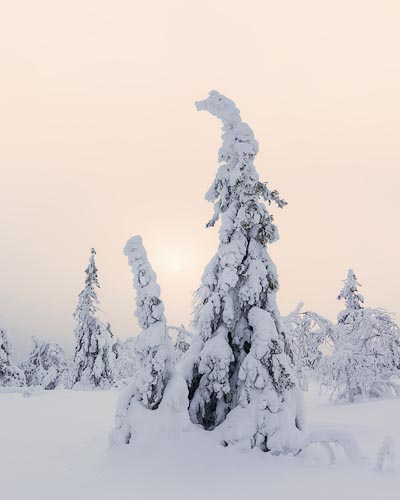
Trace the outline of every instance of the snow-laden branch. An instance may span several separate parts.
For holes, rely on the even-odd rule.
[[[361,451],[357,441],[353,435],[345,431],[334,429],[318,429],[310,432],[306,437],[301,447],[301,452],[311,445],[318,444],[322,446],[327,452],[330,464],[334,464],[336,460],[336,456],[332,444],[341,447],[345,453],[349,461],[354,462],[358,462],[362,457]]]

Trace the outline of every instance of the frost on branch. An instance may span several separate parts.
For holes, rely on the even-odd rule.
[[[109,388],[113,381],[113,365],[114,357],[112,351],[112,342],[109,330],[98,317],[98,300],[97,289],[100,288],[95,261],[95,256],[96,252],[92,248],[88,266],[85,272],[86,276],[84,288],[79,295],[78,305],[74,314],[74,318],[76,322],[75,332],[76,344],[70,383],[71,386]]]
[[[189,411],[192,421],[211,431],[229,417],[231,438],[226,437],[226,442],[246,442],[248,446],[276,452],[285,452],[298,449],[301,424],[301,399],[291,365],[292,353],[284,333],[275,299],[278,283],[276,268],[266,250],[266,245],[278,240],[278,231],[264,202],[282,207],[286,204],[276,191],[270,190],[266,183],[260,181],[253,162],[258,150],[258,144],[249,126],[242,122],[239,112],[233,102],[214,90],[207,99],[196,103],[198,110],[206,110],[220,119],[223,125],[222,145],[219,152],[220,168],[205,198],[214,204],[214,215],[207,225],[212,226],[221,218],[219,249],[205,269],[196,297],[194,324],[198,332],[201,346],[196,342],[197,355],[188,378],[190,406]],[[266,315],[262,322],[256,321],[254,312],[252,322],[249,316],[250,310],[263,311]],[[240,422],[243,415],[252,415],[244,433]]]
[[[153,410],[158,408],[163,397],[164,391],[170,376],[174,357],[173,347],[167,332],[166,320],[164,314],[164,307],[160,297],[160,289],[156,281],[156,276],[150,265],[140,236],[136,236],[127,241],[125,251],[134,276],[134,285],[136,292],[136,302],[137,308],[135,313],[142,331],[137,338],[134,346],[135,366],[135,372],[131,383],[123,393],[117,405],[117,410],[115,420],[115,427],[110,438],[112,444],[130,443],[133,434],[132,423],[135,408],[143,408]]]
[[[25,377],[23,371],[11,362],[12,346],[10,337],[6,329],[0,327],[0,387],[20,387],[25,386]]]

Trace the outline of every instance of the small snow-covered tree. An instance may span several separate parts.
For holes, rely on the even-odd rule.
[[[41,362],[40,349],[40,341],[34,335],[32,338],[33,345],[31,350],[27,359],[23,361],[19,364],[20,369],[24,372],[27,386],[36,386],[40,385],[45,373],[44,369]]]
[[[28,358],[20,364],[20,368],[24,371],[26,382],[28,386],[41,386],[47,390],[54,389],[65,382],[65,378],[67,367],[66,357],[64,351],[58,344],[54,344],[32,337],[33,345]]]
[[[214,204],[214,214],[207,226],[213,226],[221,217],[220,240],[218,251],[205,269],[197,295],[194,322],[200,338],[201,347],[196,340],[193,350],[198,350],[198,356],[192,356],[193,366],[188,380],[190,405],[189,410],[192,421],[211,431],[223,423],[224,442],[235,443],[247,448],[255,447],[276,453],[284,453],[298,449],[302,438],[302,413],[301,396],[292,366],[292,353],[284,332],[275,298],[278,282],[276,269],[266,249],[266,245],[278,240],[278,232],[271,215],[263,202],[283,207],[285,203],[276,191],[270,190],[266,183],[260,181],[254,165],[254,159],[258,151],[258,145],[249,126],[242,122],[239,111],[233,102],[214,90],[206,99],[197,103],[198,110],[207,110],[223,122],[223,143],[219,153],[220,168],[205,198]]]
[[[352,269],[349,269],[348,274],[343,287],[338,296],[338,300],[345,300],[345,309],[338,314],[338,324],[343,325],[344,329],[350,333],[354,331],[354,325],[357,324],[362,317],[364,312],[363,309],[364,297],[359,293],[358,288],[359,285],[355,274]]]
[[[132,436],[132,429],[130,423],[130,410],[134,404],[139,404],[146,409],[153,410],[157,409],[160,403],[171,372],[173,359],[173,347],[168,335],[163,303],[160,298],[160,288],[156,280],[156,276],[150,264],[140,236],[135,236],[127,241],[124,252],[127,257],[134,276],[133,282],[136,293],[136,308],[135,315],[142,330],[135,341],[134,348],[136,370],[131,384],[122,395],[117,407],[116,420],[116,427],[111,441],[121,443],[129,443]]]
[[[391,314],[384,310],[377,308],[367,310],[371,323],[371,328],[373,336],[370,340],[370,347],[379,370],[385,371],[387,373],[391,372],[396,374],[400,369],[400,331],[399,327],[395,322]]]
[[[26,383],[24,374],[22,370],[12,363],[11,359],[12,351],[12,346],[10,337],[8,333],[4,328],[0,327],[0,386],[5,387],[11,387],[16,386],[18,387],[25,386]]]
[[[76,323],[75,332],[76,344],[71,376],[71,385],[74,386],[107,388],[113,383],[113,364],[112,341],[110,335],[110,331],[102,322],[98,317],[98,300],[97,289],[100,288],[97,268],[95,262],[95,256],[96,252],[92,248],[88,266],[86,272],[85,286],[79,295],[78,304],[74,316]]]
[[[332,392],[336,399],[351,402],[364,397],[370,398],[379,397],[391,394],[400,394],[400,388],[391,378],[399,374],[400,360],[400,333],[398,327],[388,313],[379,309],[367,308],[363,306],[364,299],[358,291],[358,283],[354,272],[350,269],[343,288],[338,297],[339,300],[345,299],[346,308],[338,314],[337,336],[334,342],[334,350],[332,356],[326,359],[324,370],[323,382]]]
[[[129,379],[133,377],[135,372],[135,364],[134,343],[134,339],[129,339],[122,341],[117,338],[113,345],[112,349],[115,357],[114,370],[114,381],[118,381],[124,379]]]
[[[323,349],[328,350],[332,348],[332,344],[335,337],[335,326],[327,319],[312,311],[300,312],[302,304],[297,310],[284,318],[284,327],[286,332],[291,340],[295,368],[300,385],[303,390],[308,390],[308,378],[319,380],[321,367],[324,359]]]

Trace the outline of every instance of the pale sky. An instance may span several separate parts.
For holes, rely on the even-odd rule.
[[[396,0],[283,0],[204,0],[200,1],[75,0],[0,0],[0,169],[0,223],[2,242],[0,249],[0,322],[10,330],[18,356],[28,352],[31,334],[59,343],[69,351],[74,343],[72,315],[82,286],[91,246],[96,247],[101,289],[101,306],[116,335],[122,338],[137,333],[132,276],[122,249],[129,237],[141,233],[161,288],[169,324],[190,323],[192,294],[199,284],[202,271],[217,249],[218,229],[204,229],[213,209],[203,198],[216,172],[221,123],[210,115],[196,111],[193,103],[214,88],[234,100],[261,145],[256,165],[261,177],[290,203],[283,210],[273,209],[281,240],[269,247],[280,275],[279,307],[286,314],[301,300],[307,307],[334,320],[341,304],[335,299],[350,266],[357,273],[367,304],[400,314],[399,226],[400,150],[400,3]]]

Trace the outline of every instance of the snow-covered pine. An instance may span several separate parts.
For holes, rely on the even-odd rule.
[[[34,336],[32,338],[33,344],[29,357],[19,365],[25,375],[27,386],[41,386],[47,390],[55,389],[58,386],[64,384],[67,370],[67,363],[65,353],[59,345],[43,341]]]
[[[134,343],[135,366],[136,370],[131,383],[123,393],[117,405],[114,430],[111,437],[111,442],[115,444],[130,443],[133,432],[131,425],[131,412],[138,404],[142,408],[153,410],[157,409],[161,401],[172,370],[174,355],[172,343],[168,335],[163,303],[160,297],[160,288],[156,280],[156,276],[150,264],[140,236],[134,236],[127,241],[124,252],[128,259],[134,277],[133,282],[136,293],[136,308],[135,315],[142,330]]]
[[[188,383],[191,421],[211,430],[223,423],[223,440],[226,444],[237,443],[246,448],[257,447],[265,451],[284,453],[297,450],[303,438],[302,427],[302,399],[292,367],[292,355],[289,343],[285,336],[275,298],[278,282],[276,269],[266,249],[266,245],[278,240],[278,231],[263,201],[283,207],[285,203],[276,191],[272,191],[260,180],[253,163],[259,147],[249,126],[242,121],[234,102],[213,90],[206,99],[196,103],[198,110],[207,110],[223,122],[223,144],[219,151],[220,166],[215,179],[205,198],[214,204],[214,215],[207,225],[212,226],[221,218],[219,250],[206,267],[196,297],[194,324],[197,329],[202,345],[197,357],[189,355],[194,360]],[[192,348],[198,350],[198,342]]]
[[[364,297],[359,293],[358,289],[359,283],[357,282],[357,278],[353,270],[349,268],[348,274],[343,287],[338,296],[338,300],[345,299],[345,309],[338,314],[338,324],[343,325],[351,333],[354,328],[354,324],[359,321],[363,314],[363,309]]]
[[[399,375],[400,361],[400,332],[391,315],[380,309],[367,308],[363,306],[364,299],[358,291],[358,283],[354,272],[350,269],[343,288],[338,297],[339,300],[345,299],[346,308],[338,314],[337,336],[334,342],[334,350],[332,356],[326,359],[322,383],[332,391],[332,395],[338,400],[352,402],[360,398],[371,398],[400,394],[400,388],[391,378]]]
[[[12,345],[10,337],[6,329],[0,327],[0,387],[21,387],[26,385],[25,377],[23,371],[11,362],[12,350]]]
[[[106,327],[98,317],[98,300],[97,289],[100,288],[95,260],[96,250],[92,248],[88,266],[86,272],[85,286],[79,295],[78,305],[74,314],[74,318],[76,322],[75,332],[76,344],[70,383],[73,386],[107,388],[111,386],[113,382],[113,366],[114,356],[112,350],[112,341],[109,332]]]

